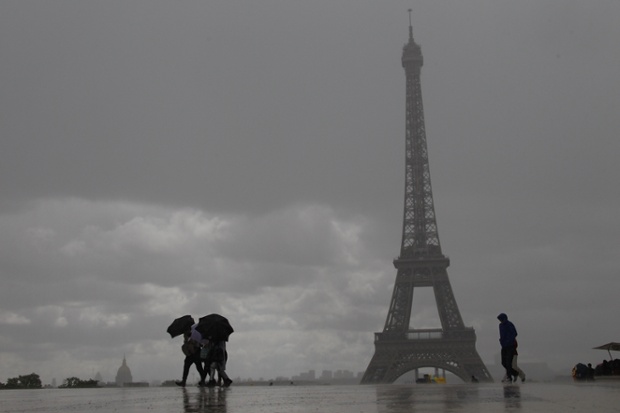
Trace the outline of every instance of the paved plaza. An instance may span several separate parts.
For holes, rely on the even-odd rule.
[[[188,412],[233,413],[319,413],[323,412],[346,413],[457,412],[469,413],[492,412],[526,412],[530,413],[577,412],[620,412],[620,382],[608,382],[550,384],[546,383],[526,383],[518,385],[486,384],[445,385],[441,384],[413,385],[283,386],[234,386],[226,389],[216,388],[129,388],[17,390],[0,391],[0,413],[29,412],[91,412],[108,413],[117,412],[184,413]]]

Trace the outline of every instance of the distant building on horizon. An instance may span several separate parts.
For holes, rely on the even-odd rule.
[[[115,382],[118,387],[122,387],[127,383],[132,383],[133,381],[132,375],[131,371],[126,362],[126,359],[124,355],[122,364],[118,369]]]
[[[297,376],[294,376],[290,379],[294,380],[301,381],[312,381],[316,379],[316,375],[315,370],[310,370],[307,372],[301,373]]]
[[[321,375],[317,378],[315,370],[310,370],[306,372],[299,373],[299,375],[292,376],[290,380],[295,381],[313,381],[320,380],[326,382],[352,382],[361,380],[364,372],[355,373],[349,370],[343,369],[345,370],[338,370],[334,371],[330,370],[322,370]],[[285,381],[287,378],[277,378],[276,381]]]
[[[352,371],[346,370],[336,370],[333,375],[333,378],[338,380],[343,379],[351,379],[355,377],[354,373]]]

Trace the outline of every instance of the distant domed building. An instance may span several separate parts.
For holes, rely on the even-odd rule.
[[[115,381],[117,386],[121,387],[126,383],[132,383],[132,376],[130,368],[127,365],[126,361],[125,356],[124,356],[122,364],[119,368],[116,376],[116,380]]]

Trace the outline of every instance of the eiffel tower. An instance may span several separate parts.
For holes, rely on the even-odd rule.
[[[419,368],[429,367],[451,372],[467,383],[474,377],[481,382],[493,380],[475,348],[476,336],[473,327],[465,327],[453,293],[447,272],[450,259],[442,254],[437,227],[432,193],[422,100],[420,76],[423,59],[420,46],[413,39],[410,8],[409,13],[409,41],[403,48],[402,63],[406,77],[406,134],[405,191],[403,225],[400,255],[393,263],[397,271],[395,284],[383,332],[375,334],[375,352],[361,381],[362,384],[379,383],[391,383],[404,374],[413,370],[417,374]],[[410,326],[414,291],[415,287],[432,287],[442,328],[426,329],[415,329]]]

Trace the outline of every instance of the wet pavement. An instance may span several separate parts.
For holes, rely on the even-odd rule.
[[[357,385],[339,386],[325,385],[303,386],[233,386],[226,389],[189,387],[184,389],[164,387],[132,388],[9,390],[0,391],[0,413],[27,412],[151,412],[268,413],[318,413],[322,412],[347,413],[455,412],[471,413],[488,412],[518,412],[547,413],[572,411],[577,412],[620,412],[620,382],[573,383],[568,382],[563,384],[540,383],[526,383],[517,385],[479,384],[377,385]]]

